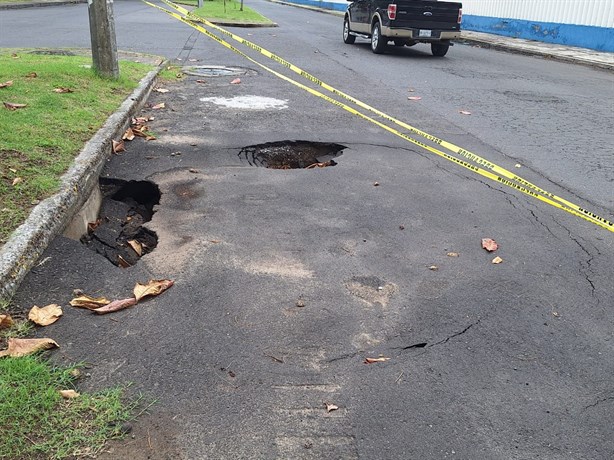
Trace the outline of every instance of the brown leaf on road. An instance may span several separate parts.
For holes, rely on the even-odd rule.
[[[35,305],[31,309],[28,315],[28,319],[38,325],[42,326],[46,326],[52,324],[58,320],[63,313],[62,309],[59,305],[55,304],[50,304],[46,306],[41,308]]]
[[[53,90],[56,93],[64,94],[67,93],[71,93],[75,92],[71,89],[66,87],[58,87]]]
[[[0,88],[4,88],[12,86],[13,82],[12,80],[1,83],[0,84]]]
[[[137,302],[145,297],[150,296],[156,296],[160,294],[169,288],[174,284],[173,280],[164,279],[160,280],[151,280],[146,284],[136,283],[134,290],[134,295]]]
[[[367,357],[364,361],[364,364],[370,364],[374,363],[385,362],[391,359],[391,358],[386,357],[382,357],[374,358]]]
[[[13,111],[18,109],[27,107],[27,104],[3,102],[4,106],[9,110],[11,110]]]
[[[113,154],[114,152],[116,154],[127,151],[125,149],[125,145],[123,140],[118,141],[112,140],[112,146]]]
[[[49,338],[25,339],[11,338],[8,341],[8,349],[0,351],[0,357],[10,356],[11,357],[21,357],[29,355],[39,351],[59,347],[59,345],[53,340]]]
[[[481,243],[483,248],[490,252],[496,251],[498,248],[498,244],[493,239],[489,238],[482,238]]]
[[[421,100],[423,98],[420,96],[410,96],[409,95],[408,100],[417,101]]]
[[[459,257],[460,255],[459,253],[455,252],[448,252],[447,255],[449,257]]]
[[[88,309],[93,310],[107,305],[112,302],[104,297],[100,297],[96,298],[85,294],[83,294],[75,298],[70,301],[70,305],[74,307]]]
[[[499,264],[503,262],[503,259],[500,257],[499,256],[495,257],[492,261],[492,264]]]
[[[432,271],[437,271],[439,269],[438,266],[434,265],[432,265],[427,268]]]
[[[170,92],[170,90],[163,88],[155,88],[154,91],[157,92],[162,93],[166,93]]]
[[[4,314],[0,315],[0,329],[11,328],[14,324],[14,322],[11,316],[7,314]]]
[[[205,81],[207,80],[199,79],[195,81],[197,83],[204,84],[207,82]]]
[[[80,393],[79,393],[74,390],[70,389],[71,390],[59,390],[60,395],[65,399],[72,399],[76,398],[80,396]]]
[[[127,268],[131,267],[131,264],[127,261],[120,255],[117,256],[118,261],[118,265],[122,268]]]
[[[158,104],[157,104],[151,107],[152,109],[156,110],[165,108],[165,103],[163,102]]]
[[[143,249],[143,245],[137,240],[128,240],[127,243],[137,254],[139,257],[142,256]]]
[[[327,412],[329,412],[334,411],[339,409],[340,408],[336,405],[331,403],[325,402],[324,403],[326,407]]]
[[[91,310],[92,312],[100,315],[114,312],[129,308],[137,304],[137,300],[134,298],[125,298],[127,299],[117,300],[111,302],[105,306]]]
[[[135,134],[132,129],[132,128],[129,127],[125,132],[122,137],[122,140],[126,140],[131,141],[135,138]]]
[[[241,79],[239,78],[237,78],[233,80],[229,83],[232,84],[239,84],[241,83]]]
[[[463,110],[459,110],[459,113],[465,115],[471,115],[471,112],[469,111]]]

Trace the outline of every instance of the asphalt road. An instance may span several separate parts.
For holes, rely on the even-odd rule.
[[[205,78],[204,85],[191,76],[165,85],[170,93],[153,93],[150,103],[166,102],[166,110],[145,109],[158,140],[147,142],[137,139],[109,163],[104,175],[129,180],[151,180],[159,186],[163,196],[149,227],[159,235],[159,246],[131,269],[119,269],[73,240],[58,237],[43,257],[47,261],[28,276],[14,301],[21,306],[69,302],[73,288],[117,298],[128,296],[135,281],[171,277],[177,284],[162,296],[107,318],[69,309],[61,321],[39,332],[54,338],[62,346],[53,356],[60,362],[86,361],[92,364],[84,386],[94,389],[131,380],[132,386],[159,401],[134,427],[134,437],[113,446],[108,458],[534,459],[609,459],[614,455],[613,316],[614,243],[610,232],[447,162],[284,82],[193,31],[134,1],[115,2],[119,48],[162,54],[188,64],[240,66],[255,70],[233,86],[230,77]],[[383,56],[373,56],[365,42],[350,46],[341,41],[341,18],[259,1],[249,3],[280,25],[274,29],[237,29],[233,31],[286,58],[334,86],[417,127],[473,151],[547,189],[609,218],[613,216],[612,113],[613,88],[611,72],[462,45],[454,46],[444,60],[431,57],[427,47],[396,49]],[[88,46],[86,6],[77,6],[1,12],[0,46]],[[340,143],[347,147],[334,167],[311,170],[274,170],[250,166],[238,156],[243,146],[294,139]],[[281,105],[275,109],[241,109],[224,106],[238,96],[269,97]],[[482,237],[497,239],[501,247],[492,255],[479,246]],[[391,358],[376,364],[363,364],[366,356]],[[504,260],[497,266],[490,262],[496,254]],[[325,402],[340,407],[327,413]],[[38,34],[25,33],[35,23]]]

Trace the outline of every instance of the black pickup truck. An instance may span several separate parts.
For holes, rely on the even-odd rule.
[[[346,44],[354,44],[356,37],[363,37],[371,40],[371,48],[374,53],[379,54],[383,53],[386,49],[388,42],[393,41],[395,46],[412,46],[418,43],[430,43],[432,54],[436,56],[444,56],[448,51],[450,44],[450,40],[460,37],[460,28],[462,13],[462,3],[430,0],[347,0],[352,2],[345,13],[343,29],[343,39]]]

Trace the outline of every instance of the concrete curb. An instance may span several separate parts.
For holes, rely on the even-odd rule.
[[[53,238],[62,233],[98,185],[99,176],[107,160],[112,155],[112,140],[121,136],[129,124],[130,119],[143,105],[150,93],[163,66],[159,65],[157,69],[150,71],[140,82],[138,86],[114,114],[109,117],[103,126],[85,145],[61,180],[60,191],[53,196],[44,200],[34,208],[25,222],[15,230],[7,242],[0,250],[0,300],[9,300],[15,292],[23,279],[39,258]]]
[[[87,0],[52,0],[48,1],[36,1],[32,2],[12,3],[0,4],[0,10],[17,9],[29,8],[34,7],[42,7],[62,5],[78,4],[82,4],[87,3]]]

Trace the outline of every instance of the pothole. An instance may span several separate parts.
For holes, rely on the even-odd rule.
[[[182,72],[188,75],[200,77],[222,77],[248,75],[257,75],[256,71],[252,69],[240,67],[219,66],[211,65],[204,66],[186,66],[182,68]]]
[[[160,203],[161,194],[157,185],[148,181],[127,181],[109,178],[100,178],[100,186],[102,197],[102,202],[98,219],[93,223],[88,224],[88,233],[81,238],[81,242],[89,248],[102,255],[115,265],[125,268],[136,264],[142,256],[154,250],[158,242],[156,233],[142,226],[145,222],[150,221],[154,213],[154,206]]]
[[[253,166],[265,167],[272,169],[309,169],[321,167],[334,166],[337,164],[333,159],[341,155],[346,146],[334,143],[329,143],[305,141],[280,141],[261,144],[244,147],[239,153],[239,157]]]

